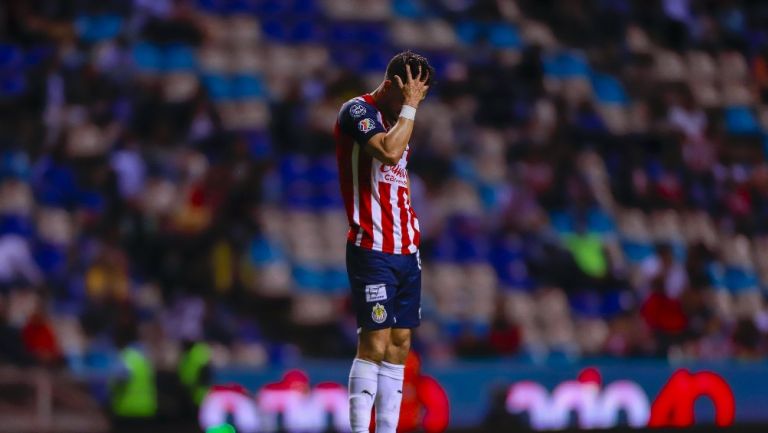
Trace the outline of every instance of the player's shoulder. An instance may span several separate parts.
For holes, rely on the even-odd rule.
[[[340,119],[352,119],[352,120],[373,115],[375,116],[378,110],[374,106],[370,104],[361,97],[355,97],[344,103],[341,108],[339,114]]]

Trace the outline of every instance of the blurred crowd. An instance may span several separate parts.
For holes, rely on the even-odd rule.
[[[511,356],[540,360],[552,357],[626,356],[683,359],[758,358],[768,352],[768,320],[764,292],[768,287],[768,43],[768,4],[760,1],[630,0],[103,0],[5,0],[0,5],[0,356],[7,362],[81,368],[105,365],[121,341],[141,341],[157,366],[176,366],[184,342],[208,341],[214,365],[284,364],[301,356],[350,356],[356,339],[344,264],[345,219],[339,193],[331,128],[342,102],[376,87],[391,56],[406,47],[427,55],[437,70],[437,83],[419,110],[410,167],[414,206],[421,218],[424,268],[423,321],[414,346],[427,360]]]

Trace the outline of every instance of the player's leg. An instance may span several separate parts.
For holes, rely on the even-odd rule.
[[[395,433],[399,419],[406,359],[410,349],[412,330],[420,324],[420,309],[421,271],[417,255],[400,257],[403,263],[403,273],[394,304],[395,323],[391,331],[389,340],[379,372],[378,389],[378,396],[376,402],[376,433]]]
[[[376,433],[395,433],[398,424],[402,395],[406,359],[410,349],[411,329],[393,328],[390,337],[390,341],[379,370],[378,379],[378,395],[376,401]]]
[[[390,335],[390,328],[375,330],[361,330],[358,337],[358,350],[350,371],[349,380],[350,422],[353,433],[368,432],[371,419],[371,414],[378,391],[379,374],[381,369],[380,364],[384,358]]]
[[[365,250],[349,245],[347,249],[347,267],[352,293],[352,303],[356,313],[359,330],[357,354],[350,371],[349,384],[350,422],[353,433],[368,432],[372,411],[378,392],[380,365],[384,358],[389,344],[390,332],[394,317],[390,314],[396,280],[384,254]]]

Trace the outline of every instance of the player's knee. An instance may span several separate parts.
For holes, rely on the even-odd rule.
[[[373,362],[378,363],[384,360],[388,344],[388,340],[386,335],[367,335],[361,339],[358,349],[357,357],[363,359]]]
[[[411,334],[409,330],[404,330],[400,332],[393,332],[390,340],[390,344],[399,350],[407,352],[410,348],[411,340]]]
[[[364,349],[362,348],[358,350],[357,358],[376,363],[380,363],[384,360],[386,351],[386,346],[378,347],[368,348]]]

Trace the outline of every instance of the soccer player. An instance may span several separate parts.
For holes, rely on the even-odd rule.
[[[342,106],[335,126],[336,148],[342,194],[350,227],[347,238],[346,261],[358,326],[358,350],[351,368],[349,380],[350,420],[353,433],[368,432],[372,408],[376,406],[376,433],[395,433],[399,418],[405,362],[410,348],[411,330],[420,324],[421,266],[418,249],[420,233],[417,217],[411,206],[408,174],[406,168],[411,151],[409,143],[418,106],[427,93],[435,71],[423,56],[407,51],[394,56],[388,64],[384,80],[373,92],[351,99]]]

